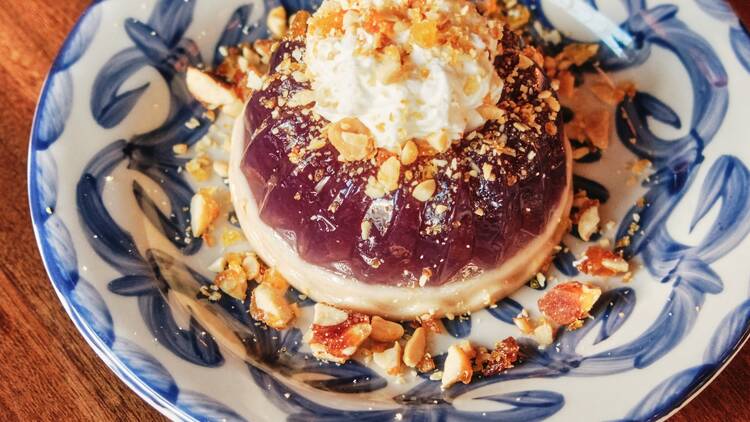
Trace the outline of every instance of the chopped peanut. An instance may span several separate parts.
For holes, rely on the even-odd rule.
[[[403,362],[409,367],[414,368],[420,363],[425,355],[426,347],[426,338],[427,330],[423,327],[418,327],[414,332],[411,338],[407,342],[404,351]]]
[[[410,140],[403,146],[401,152],[400,157],[402,165],[409,165],[415,162],[417,158],[419,153],[417,145],[414,141]]]
[[[378,316],[373,316],[371,320],[372,330],[370,337],[374,340],[379,342],[388,343],[398,340],[404,335],[404,329],[400,324],[386,320]]]
[[[282,6],[277,6],[269,11],[266,19],[266,23],[270,33],[273,37],[278,39],[283,37],[287,30],[287,16],[285,8]]]
[[[213,169],[217,176],[221,177],[222,178],[227,178],[228,176],[228,162],[219,160],[220,161],[215,161],[213,164]]]
[[[555,327],[550,324],[549,321],[544,318],[542,318],[538,325],[535,328],[533,332],[533,338],[541,347],[545,347],[551,345],[554,341],[555,334],[556,330]]]
[[[398,80],[404,73],[402,70],[402,63],[399,49],[394,45],[389,45],[384,48],[382,53],[377,73],[380,81],[384,84],[390,84],[398,81]]]
[[[536,326],[529,317],[528,312],[524,309],[520,314],[513,319],[514,324],[518,327],[521,332],[527,335],[533,333]]]
[[[228,105],[240,101],[233,91],[233,90],[212,76],[194,67],[188,67],[186,74],[186,81],[187,87],[193,97],[202,103],[215,107]]]
[[[429,201],[435,193],[437,187],[436,183],[434,179],[429,179],[423,181],[416,186],[413,190],[412,194],[418,201],[423,202]]]
[[[212,161],[209,157],[204,154],[200,154],[186,163],[185,168],[188,173],[198,182],[207,181],[211,177],[212,173]]]
[[[261,283],[252,291],[251,298],[251,315],[257,320],[262,321],[269,326],[279,330],[286,329],[294,318],[295,314],[292,308],[284,296],[285,291],[277,289],[272,285],[268,283]]]
[[[473,373],[471,362],[471,353],[467,351],[465,345],[454,344],[449,347],[447,356],[445,360],[441,383],[443,388],[448,388],[459,381],[465,384],[470,383]]]
[[[382,163],[377,173],[377,180],[382,186],[386,192],[391,192],[397,189],[400,176],[400,171],[401,163],[397,158],[392,156]]]
[[[477,110],[480,115],[487,120],[492,120],[501,121],[501,120],[505,114],[505,111],[498,107],[494,105],[482,105]]]
[[[390,375],[399,375],[402,371],[402,348],[399,342],[394,342],[392,347],[381,352],[373,352],[373,361]]]
[[[254,253],[249,253],[243,260],[241,265],[246,274],[248,280],[252,280],[259,276],[261,267],[259,261],[257,257]]]
[[[592,235],[598,231],[600,219],[598,211],[598,206],[594,205],[587,208],[580,212],[578,216],[578,223],[577,227],[579,235],[583,241],[589,241]]]
[[[180,144],[174,144],[172,148],[173,152],[177,155],[183,155],[187,153],[188,151],[188,145],[183,143],[178,143]]]
[[[333,124],[329,125],[327,134],[330,142],[336,148],[340,154],[340,158],[344,161],[357,161],[362,160],[370,156],[374,151],[374,143],[369,129],[356,118],[347,118]]]
[[[292,107],[305,106],[315,101],[313,92],[310,90],[302,90],[297,92],[291,97],[287,103],[288,106]]]
[[[313,324],[323,326],[334,326],[342,323],[346,321],[348,317],[348,313],[346,311],[321,303],[316,303],[314,307],[314,315]]]
[[[217,274],[214,280],[214,284],[220,288],[224,292],[234,298],[239,300],[244,301],[246,297],[247,283],[247,279],[245,274],[241,267],[230,266],[221,272]]]
[[[451,143],[451,141],[446,131],[442,131],[440,132],[431,134],[426,138],[427,144],[437,152],[443,152],[447,151]]]
[[[289,287],[288,283],[278,270],[277,268],[271,268],[261,272],[258,282],[267,283],[272,285],[276,288],[280,290],[285,290]]]
[[[197,238],[201,236],[208,231],[211,225],[218,216],[220,211],[219,203],[213,197],[211,189],[206,188],[202,189],[192,197],[190,207],[191,223],[192,235]]]

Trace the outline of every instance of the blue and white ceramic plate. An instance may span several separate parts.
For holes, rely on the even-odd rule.
[[[198,287],[211,281],[205,267],[223,251],[183,237],[187,224],[186,207],[196,187],[179,170],[186,160],[173,156],[172,144],[194,142],[218,129],[202,118],[204,109],[186,94],[183,72],[188,64],[216,62],[218,47],[266,35],[264,15],[278,0],[95,0],[74,28],[53,65],[39,102],[31,139],[29,173],[30,204],[40,248],[54,288],[78,329],[107,365],[144,400],[175,420],[416,420],[656,420],[675,411],[716,376],[746,340],[750,326],[750,151],[746,146],[750,98],[750,38],[724,0],[525,0],[543,25],[563,32],[563,43],[577,41],[600,42],[599,62],[617,79],[635,81],[639,92],[616,106],[613,145],[602,157],[589,157],[576,167],[576,183],[604,202],[602,213],[617,224],[610,236],[627,231],[636,213],[641,227],[626,251],[640,266],[631,283],[613,279],[600,283],[607,291],[583,329],[563,333],[552,347],[539,351],[529,339],[522,342],[526,361],[509,372],[442,392],[437,382],[417,377],[398,382],[356,362],[340,366],[316,362],[301,343],[300,329],[278,332],[255,323],[241,304],[225,298],[213,305],[195,300]],[[510,320],[524,306],[531,308],[541,292],[525,288],[493,308],[445,323],[450,336],[488,345],[517,331]],[[648,158],[653,164],[651,177],[637,185],[624,184],[627,162]],[[578,276],[568,253],[556,260],[559,280]],[[287,9],[314,8],[314,0],[283,0]],[[571,235],[566,241],[574,253],[583,247]],[[638,197],[646,198],[647,207],[633,208]],[[631,143],[630,123],[637,133]],[[200,125],[184,124],[196,117]],[[299,304],[309,312],[309,300]]]

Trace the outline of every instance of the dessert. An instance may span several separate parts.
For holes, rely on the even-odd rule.
[[[489,305],[516,290],[541,269],[566,231],[572,198],[571,152],[563,130],[559,103],[533,47],[523,48],[517,34],[478,13],[473,3],[461,0],[413,1],[391,0],[326,0],[305,25],[306,15],[294,20],[270,59],[268,76],[256,86],[234,128],[228,172],[235,211],[246,236],[256,253],[299,291],[317,301],[360,313],[403,319],[466,313]]]
[[[220,48],[224,61],[215,69],[187,68],[187,88],[205,107],[204,117],[215,122],[216,138],[206,135],[191,148],[186,144],[173,145],[174,155],[194,154],[183,168],[195,182],[229,181],[230,196],[223,185],[198,188],[190,207],[191,229],[185,236],[200,237],[210,247],[222,246],[224,254],[207,268],[215,274],[213,285],[200,287],[199,297],[209,301],[243,301],[254,323],[282,331],[296,326],[306,332],[304,342],[317,359],[340,364],[352,360],[380,368],[382,373],[399,378],[420,373],[445,387],[499,374],[523,362],[525,345],[508,336],[490,349],[463,339],[446,349],[433,344],[451,328],[441,320],[489,306],[524,283],[541,292],[533,311],[522,308],[513,320],[520,333],[542,348],[552,345],[560,332],[580,329],[589,317],[601,311],[602,288],[587,281],[559,280],[549,267],[553,259],[564,275],[577,270],[596,279],[620,276],[625,283],[633,279],[632,267],[607,236],[616,223],[604,220],[609,194],[595,183],[578,178],[575,195],[571,194],[571,159],[583,163],[597,161],[608,145],[613,107],[626,96],[636,93],[632,82],[616,83],[597,66],[597,44],[548,45],[525,29],[530,13],[518,2],[481,2],[478,14],[473,4],[462,1],[328,0],[313,16],[301,10],[288,19],[282,6],[270,11],[266,20],[272,38]],[[567,228],[588,247],[573,251],[558,241]],[[639,229],[637,214],[625,237],[616,240],[617,248]],[[309,297],[315,299],[311,324],[302,304]],[[650,162],[633,163],[631,172],[640,177]],[[583,65],[599,73],[591,80],[579,77]],[[251,245],[244,244],[238,221]],[[185,126],[198,127],[195,118]]]

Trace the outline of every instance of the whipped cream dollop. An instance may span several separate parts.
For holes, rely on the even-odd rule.
[[[493,66],[501,30],[500,25],[480,15],[473,4],[466,0],[325,0],[309,22],[304,61],[311,77],[316,112],[333,123],[345,118],[357,118],[371,131],[377,147],[398,151],[403,144],[412,139],[422,140],[441,153],[465,133],[481,126],[487,119],[481,108],[496,105],[502,91],[502,83]]]

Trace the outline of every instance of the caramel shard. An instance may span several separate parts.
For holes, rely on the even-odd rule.
[[[417,363],[416,368],[420,373],[424,373],[428,372],[433,371],[436,367],[435,363],[432,357],[429,353],[425,353],[422,359]]]
[[[431,48],[438,42],[438,30],[436,21],[426,20],[418,22],[414,23],[411,28],[411,41],[423,48]]]
[[[316,358],[337,363],[344,363],[354,355],[360,346],[371,334],[372,329],[367,315],[356,313],[348,313],[342,310],[323,304],[316,304],[315,315],[315,321],[305,338]]]
[[[586,274],[598,276],[611,276],[629,271],[629,264],[621,255],[597,246],[591,246],[585,251],[584,258],[577,266],[579,270]]]
[[[289,29],[286,35],[293,37],[301,37],[305,35],[307,31],[308,20],[309,20],[311,16],[309,12],[303,10],[295,13],[290,17],[289,22]]]
[[[551,321],[558,325],[567,325],[588,316],[590,311],[595,303],[601,295],[601,291],[598,287],[586,285],[579,282],[568,282],[557,285],[538,300],[538,305],[541,312]]]
[[[487,377],[499,374],[504,371],[513,367],[519,356],[520,347],[513,337],[508,337],[503,340],[496,343],[495,348],[483,360],[482,365],[482,375]]]
[[[593,145],[601,149],[605,149],[609,146],[610,132],[610,127],[611,113],[607,110],[599,110],[587,114],[584,118],[585,124],[585,133]]]

